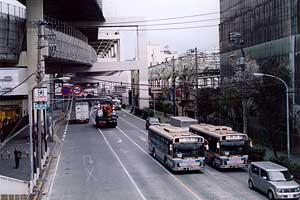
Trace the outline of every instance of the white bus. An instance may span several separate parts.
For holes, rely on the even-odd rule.
[[[190,132],[194,132],[193,133],[203,137],[208,141],[209,146],[209,150],[205,150],[205,158],[206,162],[210,163],[212,166],[220,168],[248,168],[249,161],[248,160],[248,151],[249,147],[252,147],[252,143],[249,137],[245,134],[234,131],[230,127],[222,126],[216,126],[208,124],[196,124],[190,126]]]
[[[149,126],[148,137],[148,148],[152,156],[164,163],[164,165],[174,171],[200,170],[204,169],[204,151],[205,149],[204,138],[188,131],[188,128],[181,128],[172,126],[168,124],[160,124],[160,125]]]

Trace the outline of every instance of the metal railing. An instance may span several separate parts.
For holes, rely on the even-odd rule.
[[[26,10],[27,9],[23,8],[13,5],[4,2],[0,2],[0,17],[7,16],[7,15],[12,16],[23,19],[27,18],[26,17]]]
[[[17,63],[18,58],[22,48],[22,44],[25,38],[25,22],[26,10],[23,8],[8,4],[9,3],[0,2],[0,63]]]
[[[50,17],[44,17],[44,20],[49,23],[49,27],[47,27],[56,31],[64,33],[68,35],[79,39],[87,43],[88,42],[88,38],[82,33],[78,30],[71,26],[65,23]]]

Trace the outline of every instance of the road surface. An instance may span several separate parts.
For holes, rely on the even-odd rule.
[[[173,200],[177,199],[220,200],[263,200],[268,198],[258,192],[250,190],[247,185],[247,171],[240,170],[221,172],[208,166],[203,173],[186,173],[174,174],[170,172],[158,162],[149,155],[147,149],[147,133],[144,121],[124,111],[119,111],[118,128],[97,129],[93,124],[92,118],[89,124],[70,124],[66,125],[62,142],[61,154],[56,159],[56,164],[51,170],[50,186],[43,199],[56,200],[81,200],[120,199],[124,200],[143,199],[168,199]]]

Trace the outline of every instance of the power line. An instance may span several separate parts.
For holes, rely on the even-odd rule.
[[[139,30],[138,31],[142,32],[151,31],[163,31],[176,30],[193,29],[206,28],[217,27],[220,25],[218,24],[211,24],[213,25],[209,25],[193,26],[178,27],[164,28],[160,28],[144,29],[137,29]],[[124,29],[126,30],[117,30],[115,31],[121,32],[123,31],[128,32],[137,31],[137,30],[131,29],[132,30],[128,29]]]
[[[0,93],[0,97],[5,95],[5,94],[9,93],[17,88],[23,84],[34,75],[37,73],[33,73],[31,74],[21,82],[17,85],[9,90],[4,92],[1,94]]]
[[[202,22],[213,21],[220,20],[220,18],[214,18],[210,19],[196,20],[189,21],[179,22],[164,23],[152,24],[143,24],[137,25],[140,27],[155,26],[164,26],[173,25],[184,24],[197,23]]]
[[[104,24],[109,24],[113,25],[114,24],[124,24],[139,23],[143,23],[159,21],[164,21],[180,19],[194,18],[196,17],[212,15],[223,13],[229,12],[233,12],[238,11],[243,9],[241,8],[239,9],[234,9],[228,10],[221,12],[220,11],[216,12],[202,13],[193,15],[181,16],[174,17],[162,18],[155,19],[141,20],[129,21],[123,22],[125,21],[118,22],[114,22],[106,23]]]

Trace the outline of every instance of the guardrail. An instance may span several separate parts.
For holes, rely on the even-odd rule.
[[[28,182],[17,179],[12,178],[0,175],[0,194],[3,195],[18,195],[27,196],[29,195],[29,191]]]
[[[8,15],[21,18],[21,19],[25,19],[26,17],[26,9],[24,8],[19,7],[14,5],[8,4],[10,3],[0,2],[0,16],[2,17]]]
[[[0,63],[17,63],[20,52],[21,52],[22,44],[25,38],[25,22],[26,10],[23,8],[8,4],[9,3],[0,2]]]
[[[49,28],[56,31],[67,34],[68,35],[79,39],[87,43],[88,43],[88,38],[82,33],[78,30],[71,26],[67,24],[53,18],[49,17],[45,16],[47,17],[44,17],[44,20],[49,23]]]

